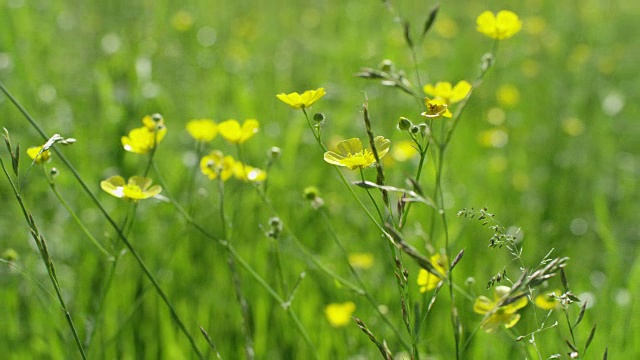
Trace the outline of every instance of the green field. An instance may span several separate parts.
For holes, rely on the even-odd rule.
[[[527,359],[570,358],[572,343],[580,358],[640,359],[640,259],[636,243],[640,234],[640,159],[639,90],[640,6],[632,1],[442,1],[432,27],[422,40],[424,24],[436,3],[410,0],[380,1],[110,1],[0,0],[0,81],[7,92],[0,93],[0,125],[8,131],[13,149],[0,145],[0,157],[7,171],[0,181],[0,357],[10,359],[73,359],[85,356],[90,359],[214,359],[365,359],[382,357],[378,346],[348,316],[346,326],[333,326],[324,313],[328,304],[354,302],[354,314],[397,359]],[[306,111],[310,117],[322,112],[321,141],[331,151],[343,139],[358,138],[368,146],[363,107],[366,102],[373,133],[391,140],[389,153],[381,161],[388,186],[414,191],[408,198],[433,200],[435,206],[405,202],[406,224],[399,227],[399,193],[390,188],[388,209],[378,188],[365,189],[352,184],[362,179],[359,171],[328,165],[303,112],[286,106],[276,95],[324,88],[327,94]],[[489,333],[480,328],[484,316],[473,311],[475,298],[491,295],[497,285],[512,286],[524,272],[529,281],[550,259],[566,257],[566,289],[557,268],[546,282],[532,283],[514,295],[529,299],[516,326]],[[215,149],[269,173],[267,183],[209,180],[199,169],[200,158]],[[243,144],[231,144],[219,134],[211,142],[197,143],[186,130],[187,121],[205,118],[220,121],[257,119],[260,130]],[[468,101],[451,105],[454,118],[425,119],[422,85],[463,80],[475,84]],[[463,249],[465,254],[438,289],[421,293],[417,281],[421,263],[390,242],[408,244],[427,259],[439,252],[452,259]],[[100,182],[114,175],[146,175],[164,188],[159,197],[132,203],[102,192]],[[124,151],[121,141],[145,115],[162,114],[168,132],[149,155]],[[522,19],[522,30],[510,39],[494,40],[476,31],[476,18],[483,11],[513,10]],[[399,151],[412,137],[397,127],[400,116],[431,128],[418,188],[412,185],[420,166],[420,155]],[[363,68],[379,70],[386,59],[403,74],[420,96],[355,75]],[[78,140],[68,147],[58,143],[49,163],[33,164],[25,149],[43,144],[55,134]],[[532,300],[555,289],[575,295],[580,300],[549,312],[535,307]],[[492,214],[485,221],[457,215],[460,210],[485,208]],[[489,247],[493,224],[497,233],[511,236],[503,247]],[[317,207],[304,196],[310,186],[317,189],[324,205]],[[363,254],[374,261],[370,267],[347,261],[347,255]],[[494,62],[478,82],[484,55],[493,52]],[[367,181],[377,182],[376,166],[361,170]],[[17,176],[11,163],[19,143]],[[44,137],[27,119],[28,115],[43,129]],[[282,151],[276,160],[269,156],[274,146]],[[33,235],[46,241],[47,256]],[[439,142],[451,130],[450,143]],[[47,181],[54,166],[53,186]]]

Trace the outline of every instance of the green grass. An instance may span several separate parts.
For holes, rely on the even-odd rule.
[[[323,220],[301,195],[307,186],[319,187],[331,225],[348,252],[373,252],[375,267],[358,273],[376,301],[387,306],[390,319],[407,340],[388,243],[359,208],[330,165],[326,164],[302,114],[279,102],[275,94],[324,87],[328,95],[310,109],[328,116],[322,134],[328,145],[351,136],[366,140],[361,105],[367,96],[374,131],[396,142],[408,138],[395,127],[400,116],[421,120],[414,98],[352,75],[362,67],[375,67],[388,58],[414,82],[415,70],[401,30],[381,1],[328,1],[309,3],[285,1],[187,2],[81,2],[0,0],[0,80],[48,133],[78,139],[72,147],[57,146],[71,162],[117,223],[124,221],[128,205],[100,191],[99,181],[117,173],[127,177],[144,172],[146,157],[124,152],[119,141],[146,114],[162,113],[170,130],[154,155],[167,189],[204,229],[220,237],[217,185],[192,169],[198,154],[184,127],[190,118],[259,119],[262,130],[242,147],[247,164],[263,166],[269,147],[280,146],[283,154],[270,171],[268,194],[276,213],[265,206],[251,186],[233,180],[225,183],[227,218],[232,224],[230,242],[253,269],[279,292],[274,240],[263,235],[270,217],[278,215],[287,228],[278,242],[288,288],[305,272],[291,307],[308,333],[318,358],[377,357],[380,352],[354,324],[336,329],[327,322],[322,309],[331,302],[355,301],[357,315],[394,353],[404,351],[400,341],[365,298],[339,286],[295,245],[298,240],[337,275],[357,284]],[[506,251],[487,248],[491,232],[476,221],[454,216],[459,209],[487,207],[504,226],[522,229],[524,264],[534,268],[553,247],[553,256],[571,258],[565,270],[574,295],[590,294],[594,300],[576,334],[583,345],[593,324],[598,328],[586,358],[601,358],[607,346],[612,358],[638,358],[640,275],[637,249],[639,146],[637,66],[638,31],[635,23],[640,7],[630,2],[475,1],[442,3],[436,25],[417,52],[421,82],[474,80],[482,55],[491,50],[492,41],[475,31],[475,17],[483,11],[510,8],[523,18],[524,31],[500,44],[495,64],[471,98],[447,152],[443,181],[452,253],[465,249],[465,256],[454,272],[455,282],[464,288],[467,276],[476,279],[469,292],[489,296],[484,284],[506,266],[510,280],[518,279],[518,265]],[[97,323],[96,314],[112,263],[93,246],[53,194],[37,165],[21,183],[22,195],[48,245],[62,292],[82,341],[93,332],[92,345],[85,347],[89,358],[196,358],[188,342],[130,252],[119,259]],[[191,226],[169,203],[152,200],[140,203],[128,238],[158,281],[202,352],[213,358],[198,327],[205,328],[223,359],[245,357],[241,314],[224,248]],[[0,262],[1,347],[10,358],[76,358],[78,353],[45,268],[7,180],[0,181],[0,252],[14,248],[20,270]],[[251,330],[257,358],[309,358],[314,351],[305,343],[290,317],[244,268],[237,266],[251,311]],[[94,236],[107,248],[118,236],[56,155],[48,165],[60,169],[55,185]],[[455,356],[449,297],[445,285],[419,338],[419,353],[445,359]],[[523,358],[523,351],[535,358],[531,348],[513,341],[509,332],[477,332],[462,358]],[[44,142],[5,96],[0,96],[0,123],[21,146],[21,175],[29,166],[25,149]],[[430,238],[432,211],[414,204],[404,237],[423,253],[444,247],[440,224]],[[569,335],[561,312],[552,314],[547,326],[557,319],[560,325],[537,336],[544,359],[555,353],[566,355]],[[393,4],[410,23],[415,37],[434,3],[399,1]],[[403,187],[418,165],[414,162],[387,165],[387,184]],[[482,319],[472,311],[473,302],[455,295],[466,339]],[[411,296],[416,303],[429,303],[414,284],[419,267],[405,257]],[[505,83],[517,87],[520,100],[511,107],[500,103],[495,95]],[[503,147],[484,147],[481,134],[498,129],[509,135]],[[512,334],[523,335],[535,329],[530,303]],[[172,27],[173,16],[181,10],[191,14],[194,23],[183,33]],[[430,156],[424,175],[425,192],[432,195],[434,171]],[[218,136],[211,145],[233,155],[236,150]],[[504,121],[497,125],[488,121],[490,109],[503,111]],[[449,39],[439,24],[454,24],[457,30]],[[370,206],[365,191],[355,188],[362,201]],[[531,29],[537,20],[545,23],[540,33]],[[551,279],[549,288],[561,288],[560,279]],[[2,147],[0,157],[10,164],[8,152]],[[374,182],[376,172],[370,168],[364,173]],[[358,180],[357,173],[343,172],[349,180]],[[571,316],[578,316],[579,306],[571,307]]]

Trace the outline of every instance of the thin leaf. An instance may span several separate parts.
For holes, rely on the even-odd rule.
[[[439,5],[437,5],[432,8],[426,21],[423,30],[422,34],[422,38],[426,37],[425,36],[431,28],[434,23],[438,13],[439,9]]]
[[[584,314],[586,310],[587,305],[587,301],[585,301],[581,307],[580,313],[579,314],[573,326],[574,329],[579,323],[580,323],[583,318]]]
[[[596,329],[596,325],[595,323],[586,341],[584,351],[586,354],[586,351],[591,343],[594,337]]]
[[[413,42],[411,38],[410,31],[410,25],[408,21],[405,21],[403,24],[404,36],[405,40],[410,48],[413,48]]]

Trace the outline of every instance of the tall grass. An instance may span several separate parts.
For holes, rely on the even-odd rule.
[[[89,358],[151,357],[164,358],[206,357],[317,358],[376,357],[388,350],[396,355],[484,358],[538,357],[570,352],[566,339],[582,354],[594,323],[598,326],[586,355],[600,358],[607,348],[613,357],[636,358],[640,351],[634,340],[640,333],[633,316],[638,313],[637,209],[638,129],[632,120],[637,110],[633,50],[637,4],[622,2],[565,3],[538,1],[508,4],[524,21],[523,31],[498,47],[493,66],[472,94],[452,137],[440,154],[431,147],[425,161],[420,191],[445,210],[442,214],[423,204],[411,203],[406,225],[395,233],[384,225],[386,212],[394,213],[398,193],[388,189],[392,203],[388,211],[376,185],[369,189],[380,210],[380,217],[365,190],[352,184],[362,180],[359,173],[331,169],[302,113],[285,107],[275,94],[324,87],[328,94],[307,113],[323,112],[322,143],[330,151],[342,139],[357,137],[369,143],[362,105],[366,100],[372,134],[391,138],[391,149],[408,135],[395,129],[400,115],[419,121],[419,102],[397,90],[353,76],[364,67],[375,68],[387,58],[415,84],[476,79],[482,57],[494,44],[475,31],[475,17],[484,10],[499,11],[504,5],[493,1],[443,5],[424,42],[410,50],[394,15],[407,21],[415,41],[434,4],[408,1],[392,2],[394,14],[381,2],[239,2],[224,4],[154,2],[73,4],[66,2],[0,1],[0,81],[41,126],[47,138],[55,134],[78,139],[70,148],[54,145],[84,179],[85,190],[56,153],[48,167],[57,167],[54,193],[37,165],[32,166],[24,149],[45,142],[6,96],[0,96],[0,116],[14,146],[20,142],[19,205],[9,182],[1,181],[0,251],[6,259],[0,264],[3,323],[0,345],[13,358],[41,357],[74,358],[81,347]],[[548,315],[528,304],[515,328],[488,334],[478,328],[484,316],[472,312],[475,297],[492,294],[485,286],[518,282],[521,268],[544,269],[550,259],[566,257],[564,286],[558,273],[532,296],[565,286],[582,301]],[[237,150],[218,136],[211,145],[260,168],[272,161],[266,188],[230,180],[223,184],[200,175],[197,164],[206,149],[197,147],[184,129],[187,120],[206,117],[216,120],[257,118],[261,125],[259,133]],[[99,182],[112,175],[141,175],[151,161],[123,151],[119,140],[147,114],[162,113],[169,132],[156,149],[148,176],[163,186],[164,201],[146,200],[134,208],[100,191]],[[421,295],[415,280],[422,265],[406,254],[411,247],[424,258],[446,247],[450,263],[463,248],[464,255],[443,287]],[[418,192],[406,179],[415,177],[420,157],[407,162],[383,162],[386,185]],[[345,327],[335,328],[325,319],[325,305],[350,301],[356,304],[355,318]],[[461,210],[487,206],[497,222],[488,224],[455,215]],[[131,246],[125,252],[118,233],[87,194],[94,194],[116,226],[133,219],[125,235]],[[489,239],[498,231],[515,236],[515,248],[489,249]],[[46,240],[47,255],[55,267],[55,282],[32,234],[34,224]],[[356,268],[344,258],[354,253],[371,253],[375,264],[369,269]],[[316,210],[302,194],[310,186],[316,187],[324,205]],[[375,184],[378,172],[365,168],[363,177]],[[273,145],[282,150],[275,161],[268,154]],[[11,165],[11,155],[3,147],[0,157]],[[390,247],[385,233],[406,249]],[[26,226],[21,206],[33,215]],[[91,242],[90,236],[112,255],[108,256]],[[281,232],[274,231],[274,217],[283,224]],[[371,212],[374,221],[364,214],[359,201]]]

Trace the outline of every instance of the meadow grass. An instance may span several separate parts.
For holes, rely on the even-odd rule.
[[[0,0],[0,82],[47,134],[77,139],[71,146],[53,145],[56,150],[46,167],[31,163],[25,149],[45,142],[7,95],[0,95],[0,124],[8,130],[13,149],[0,151],[10,181],[0,181],[1,318],[0,347],[9,358],[80,358],[79,346],[91,358],[197,358],[251,358],[376,358],[387,349],[396,356],[428,358],[543,358],[571,352],[565,341],[575,344],[581,355],[594,324],[598,326],[585,357],[602,358],[606,348],[613,358],[638,358],[640,269],[635,243],[638,235],[638,125],[631,120],[637,115],[636,20],[640,7],[630,2],[477,1],[441,3],[436,21],[423,42],[416,41],[434,3],[395,1],[391,13],[384,1],[262,2],[85,2]],[[324,148],[332,150],[340,140],[356,137],[369,144],[362,106],[365,102],[373,134],[391,139],[391,151],[383,160],[386,185],[418,192],[406,179],[415,178],[419,158],[399,162],[393,147],[409,136],[396,128],[401,115],[420,123],[421,104],[397,89],[355,76],[363,68],[377,69],[386,58],[415,85],[429,83],[477,79],[483,55],[494,50],[494,41],[476,32],[475,18],[484,10],[517,12],[524,28],[512,38],[499,42],[494,62],[469,100],[445,152],[429,149],[421,179],[421,194],[444,208],[444,219],[428,205],[413,203],[403,229],[385,228],[385,205],[376,186],[369,189],[380,210],[380,217],[364,188],[346,184],[361,180],[359,171],[339,170],[323,161]],[[561,259],[569,290],[582,301],[548,314],[530,303],[518,312],[522,317],[515,327],[488,334],[479,328],[484,316],[472,311],[477,296],[491,297],[496,286],[517,283],[523,269],[542,269],[554,258]],[[198,169],[199,158],[215,147],[263,170],[270,161],[267,186],[209,180]],[[199,147],[184,129],[188,120],[258,119],[261,130],[238,148],[219,137]],[[149,199],[132,205],[100,190],[100,182],[113,175],[129,176],[146,174],[163,187],[163,200]],[[151,157],[123,151],[120,140],[146,115],[161,113],[168,130]],[[447,252],[449,264],[461,249],[465,254],[441,287],[421,294],[416,281],[422,264],[410,256],[411,248],[428,261],[432,253]],[[302,112],[288,108],[275,94],[322,88],[328,93],[306,112],[325,114],[320,147]],[[353,302],[356,309],[345,327],[333,327],[324,315],[327,304]],[[564,287],[558,268],[555,276],[540,284],[527,283],[535,295]],[[374,257],[372,268],[351,267],[345,256],[366,252]],[[62,160],[63,154],[111,219],[103,213]],[[316,209],[303,194],[310,185],[317,189],[324,205]],[[403,29],[393,16],[408,21],[416,52],[409,51]],[[12,173],[11,154],[20,143],[19,177]],[[489,248],[492,235],[506,235],[502,248]],[[376,183],[375,167],[362,171],[368,181]],[[52,192],[48,171],[54,166],[57,172]],[[399,194],[389,189],[393,213]],[[277,160],[269,157],[273,145],[282,151]],[[407,245],[402,252],[390,245],[390,240]],[[441,119],[432,122],[433,134],[438,134]],[[462,325],[456,345],[456,321]],[[92,244],[92,236],[109,254]]]

